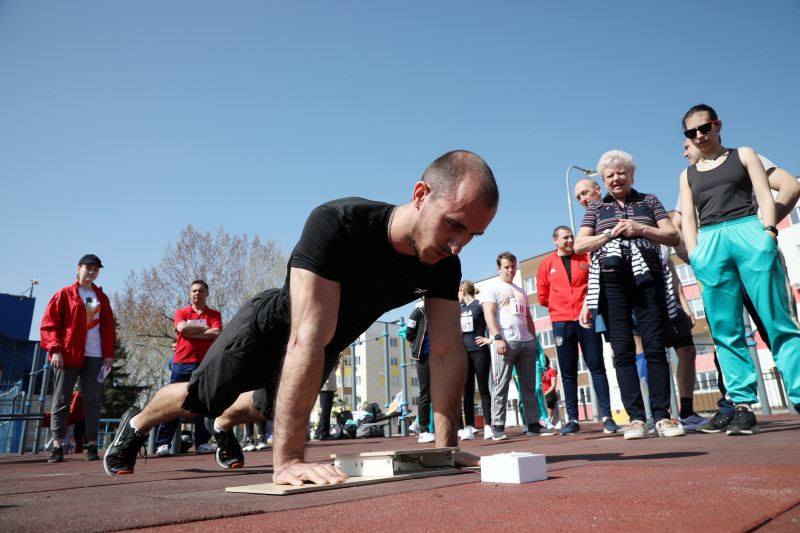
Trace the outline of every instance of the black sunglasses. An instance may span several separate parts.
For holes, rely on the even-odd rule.
[[[686,138],[690,139],[694,139],[696,136],[698,131],[704,135],[708,134],[712,130],[713,124],[719,122],[719,120],[715,120],[701,125],[696,128],[688,129],[683,132]]]

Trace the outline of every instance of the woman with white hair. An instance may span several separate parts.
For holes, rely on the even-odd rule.
[[[667,315],[675,316],[675,301],[671,294],[671,277],[662,262],[659,245],[675,246],[680,242],[680,237],[661,203],[654,195],[640,193],[633,188],[635,165],[632,155],[613,149],[600,158],[597,168],[608,192],[604,197],[589,204],[574,246],[574,253],[591,253],[590,277],[586,303],[580,319],[582,325],[588,326],[590,312],[595,316],[599,312],[604,318],[614,355],[616,372],[623,403],[632,423],[624,439],[639,439],[648,437],[645,409],[636,364],[636,351],[633,334],[635,316],[646,359],[652,411],[658,433],[667,437],[684,435],[684,431],[671,419],[669,411],[669,368],[664,345],[664,327]]]

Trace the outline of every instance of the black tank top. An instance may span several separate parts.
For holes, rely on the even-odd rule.
[[[726,159],[716,168],[706,171],[698,171],[695,164],[689,167],[687,176],[694,200],[695,206],[699,213],[699,227],[704,227],[757,214],[757,209],[752,200],[753,191],[752,184],[747,170],[743,165],[739,156],[738,149],[732,149]]]

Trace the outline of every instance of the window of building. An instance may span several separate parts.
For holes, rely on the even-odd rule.
[[[397,357],[391,357],[390,360],[390,365],[394,366],[398,366],[399,364],[399,358]]]
[[[533,319],[536,320],[546,318],[550,316],[547,308],[542,306],[538,304],[531,305],[531,314]]]
[[[395,337],[390,337],[390,346],[393,347],[397,347],[398,345],[398,339]]]
[[[716,371],[704,371],[696,373],[695,388],[695,392],[709,392],[718,390],[717,376]]]
[[[419,401],[418,397],[413,397],[412,400],[412,405],[416,406],[417,404],[418,406],[418,401]]]
[[[581,372],[587,372],[588,368],[586,364],[582,355],[578,358],[579,366],[578,371]]]
[[[696,283],[696,278],[694,273],[690,265],[685,264],[681,264],[676,266],[676,271],[681,282],[683,286],[694,284]]]
[[[419,379],[415,377],[411,378],[411,385],[415,387],[418,387],[419,385]]]
[[[361,385],[361,376],[356,376],[356,383],[357,385]]]
[[[552,329],[544,331],[538,332],[539,337],[543,348],[547,348],[555,346],[554,338]]]
[[[341,387],[342,385],[342,376],[338,374],[336,376],[336,385],[337,387]]]
[[[702,318],[706,316],[703,304],[702,297],[695,297],[687,300],[691,311],[697,319]]]
[[[391,385],[394,386],[398,386],[400,385],[399,381],[399,377],[395,376],[392,376],[391,379]]]
[[[537,292],[536,285],[537,276],[535,276],[524,279],[524,290],[529,294]]]

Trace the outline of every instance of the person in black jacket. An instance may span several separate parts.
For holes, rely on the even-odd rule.
[[[411,355],[415,362],[419,384],[418,419],[410,426],[409,430],[418,435],[418,442],[422,443],[435,442],[435,435],[430,430],[431,421],[430,412],[431,408],[430,391],[430,373],[429,364],[430,344],[428,336],[426,315],[425,315],[424,305],[415,309],[409,318],[406,333],[406,339],[412,343]]]

